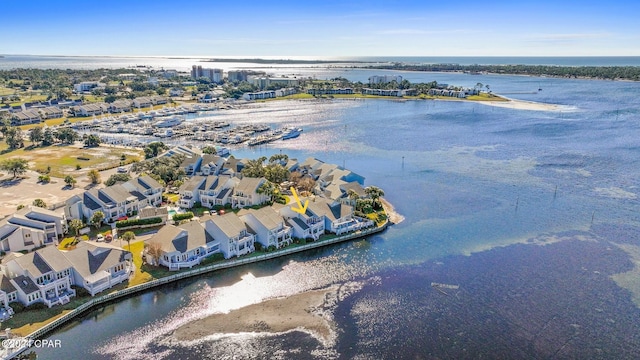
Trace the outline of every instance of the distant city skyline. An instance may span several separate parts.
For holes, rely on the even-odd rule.
[[[65,55],[159,56],[322,57],[395,56],[640,56],[640,26],[637,21],[640,5],[636,2],[551,1],[547,0],[518,2],[504,1],[483,2],[471,1],[430,2],[409,0],[397,3],[385,1],[326,1],[309,3],[288,1],[266,2],[229,2],[221,3],[199,0],[186,2],[113,0],[108,2],[52,1],[33,0],[28,2],[7,2],[3,4],[3,16],[0,27],[3,38],[0,44],[0,54]]]

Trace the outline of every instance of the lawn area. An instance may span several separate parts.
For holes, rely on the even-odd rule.
[[[150,266],[142,264],[142,252],[144,248],[144,241],[140,241],[132,244],[130,249],[128,245],[123,246],[124,250],[129,250],[133,256],[133,261],[136,267],[135,275],[129,280],[127,288],[137,285],[156,279],[177,273],[178,272],[172,272],[163,267]]]
[[[177,203],[180,199],[180,195],[178,194],[172,194],[166,193],[164,194],[166,197],[168,202],[171,203]]]
[[[88,295],[87,297],[73,297],[69,303],[48,308],[45,305],[44,308],[16,312],[11,319],[2,322],[3,328],[11,328],[11,332],[17,335],[25,336],[60,317],[91,299]]]
[[[6,143],[0,143],[0,151],[5,153],[0,155],[0,161],[12,157],[20,157],[28,160],[31,169],[36,170],[45,170],[50,166],[50,175],[56,177],[63,178],[69,174],[73,176],[77,179],[85,175],[89,168],[95,168],[100,169],[116,167],[120,165],[120,156],[125,153],[128,162],[143,159],[142,151],[134,149],[125,149],[103,146],[92,148],[82,148],[77,145],[54,145],[46,147],[27,147],[6,152],[8,148]],[[76,170],[76,165],[80,165],[82,170]],[[82,160],[77,157],[89,158],[87,160]]]

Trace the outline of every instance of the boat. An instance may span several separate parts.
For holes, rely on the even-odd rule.
[[[183,120],[180,117],[176,116],[171,116],[173,117],[169,117],[161,119],[154,123],[153,126],[161,128],[170,127],[172,127],[181,124]]]
[[[298,137],[303,130],[302,128],[288,128],[290,129],[286,129],[283,134],[282,137],[283,140],[290,139]]]

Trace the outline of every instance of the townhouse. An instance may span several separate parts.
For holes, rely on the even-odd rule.
[[[145,175],[128,181],[124,183],[118,184],[101,189],[92,189],[87,191],[82,194],[73,196],[66,201],[64,210],[67,218],[89,218],[98,210],[102,211],[105,215],[105,221],[110,222],[125,216],[129,216],[143,208],[149,206],[159,206],[162,201],[162,192],[163,188],[157,181],[150,177]]]
[[[65,252],[59,250],[55,247],[47,247],[28,254],[12,253],[2,260],[1,270],[4,277],[0,293],[0,302],[5,295],[8,302],[18,301],[27,306],[40,302],[50,307],[69,302],[71,297],[75,296],[76,292],[71,285],[75,285],[84,288],[93,296],[102,291],[128,280],[135,270],[132,260],[131,253],[115,246],[89,241],[83,241],[73,250]],[[10,286],[6,283],[8,279]]]
[[[158,265],[165,266],[170,270],[178,270],[182,268],[190,268],[198,264],[207,257],[215,253],[220,252],[220,241],[207,232],[204,225],[196,221],[191,221],[177,226],[171,225],[167,225],[160,229],[153,237],[146,241],[145,248],[143,255],[146,262],[153,265]]]
[[[234,213],[228,213],[220,216],[215,216],[205,222],[205,226],[206,230],[213,238],[218,240],[220,245],[220,249],[226,259],[236,256],[240,256],[255,251],[254,242],[255,244],[255,235],[249,232],[244,222]]]
[[[260,194],[259,191],[260,186],[264,184],[267,180],[264,178],[243,177],[234,188],[231,198],[231,204],[234,208],[251,206],[263,204],[269,200],[269,196],[266,194]]]
[[[16,126],[38,123],[42,122],[41,121],[41,116],[37,109],[24,109],[26,110],[19,111],[12,114],[11,119],[11,125]]]
[[[257,210],[253,209],[239,211],[240,218],[247,226],[249,231],[256,234],[256,239],[265,249],[272,246],[276,249],[290,244],[292,240],[292,235],[293,231],[291,227],[285,224],[283,217],[275,210],[271,207],[264,207]]]
[[[66,216],[62,213],[58,213],[45,209],[33,206],[29,206],[19,210],[12,215],[0,221],[0,250],[6,252],[27,251],[47,245],[57,245],[58,241],[67,230]]]
[[[62,109],[56,106],[47,106],[49,107],[40,108],[39,110],[40,116],[41,114],[42,119],[47,119],[60,118],[64,116]]]

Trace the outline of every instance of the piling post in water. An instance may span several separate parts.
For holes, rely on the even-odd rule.
[[[402,157],[402,167],[404,170],[404,161],[405,157],[403,155]]]
[[[516,200],[515,212],[519,211],[518,210],[519,202],[519,195]]]
[[[556,199],[558,186],[556,184],[554,192],[554,200]]]
[[[593,211],[592,214],[591,220],[591,224],[593,224],[594,220],[595,211]]]

